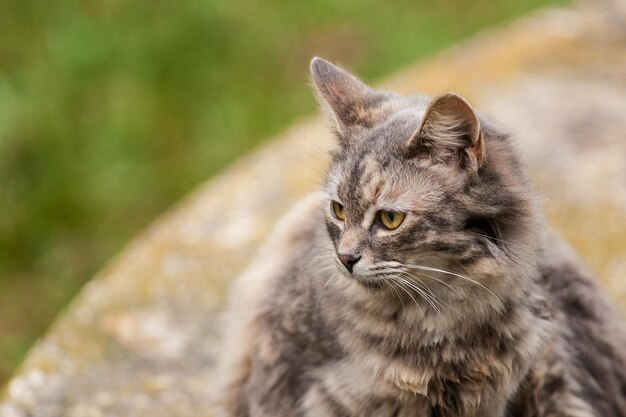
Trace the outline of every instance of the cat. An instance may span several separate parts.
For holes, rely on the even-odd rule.
[[[626,417],[626,329],[616,309],[567,245],[548,227],[511,138],[455,93],[447,93],[432,99],[417,95],[405,96],[374,90],[348,72],[318,57],[311,62],[312,79],[321,105],[329,116],[337,141],[321,192],[311,194],[284,217],[256,259],[233,286],[218,373],[221,415],[231,417],[461,417]]]

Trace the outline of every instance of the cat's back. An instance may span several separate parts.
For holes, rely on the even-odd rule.
[[[228,307],[225,316],[225,331],[217,382],[216,397],[224,407],[225,415],[244,416],[249,405],[239,401],[244,397],[241,390],[253,380],[253,358],[260,353],[265,355],[274,356],[272,343],[263,343],[269,333],[268,323],[277,312],[285,313],[285,307],[295,313],[299,310],[299,305],[305,296],[306,287],[297,284],[298,271],[303,263],[312,256],[311,250],[318,247],[320,224],[323,214],[322,203],[323,199],[320,193],[312,193],[305,197],[287,213],[278,219],[275,229],[254,260],[233,284]],[[282,318],[296,319],[288,314],[282,314]]]
[[[580,395],[593,405],[598,415],[604,417],[619,417],[626,416],[626,327],[621,316],[597,281],[582,264],[570,247],[559,236],[551,235],[547,240],[541,272],[543,281],[562,324],[563,333],[562,338],[563,348],[568,351],[573,363],[568,364],[574,378],[580,385]]]

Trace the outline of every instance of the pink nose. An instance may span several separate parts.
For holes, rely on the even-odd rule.
[[[338,257],[341,262],[346,268],[352,274],[353,266],[360,260],[361,256],[360,255],[350,254],[338,254]]]

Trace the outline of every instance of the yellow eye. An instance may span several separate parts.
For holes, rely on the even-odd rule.
[[[388,229],[392,230],[398,228],[402,223],[405,217],[405,213],[385,210],[381,210],[379,213],[379,217],[382,224]]]
[[[341,220],[345,220],[345,210],[343,205],[336,201],[332,201],[331,204],[331,209],[333,214],[337,219]]]

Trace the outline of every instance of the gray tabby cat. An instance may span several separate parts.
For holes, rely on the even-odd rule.
[[[509,138],[478,116],[464,99],[450,92],[433,99],[417,96],[406,97],[373,90],[342,69],[316,57],[310,66],[320,100],[332,119],[339,145],[333,152],[323,193],[312,195],[281,220],[276,232],[233,290],[220,374],[222,413],[232,417],[365,417],[547,416],[608,417],[626,416],[626,330],[610,301],[568,248],[544,223],[527,178]]]

